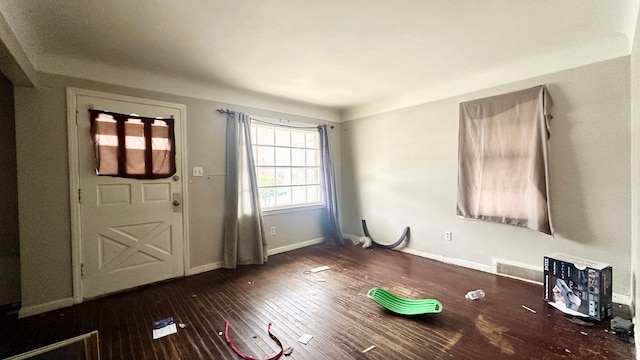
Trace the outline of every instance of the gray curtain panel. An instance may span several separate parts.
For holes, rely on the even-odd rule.
[[[227,114],[226,139],[226,173],[224,227],[223,264],[224,268],[234,268],[238,265],[255,264],[261,264],[267,261],[266,240],[259,199],[250,133],[250,117],[243,113]]]
[[[342,233],[339,222],[338,207],[335,180],[335,175],[330,153],[328,134],[326,125],[318,125],[319,137],[321,172],[321,176],[322,198],[328,225],[328,232],[327,243],[332,244],[339,244],[344,245],[346,241]]]
[[[502,95],[460,103],[458,195],[457,214],[465,218],[489,221],[528,228],[548,234],[553,234],[548,195],[548,151],[550,98],[545,85]]]

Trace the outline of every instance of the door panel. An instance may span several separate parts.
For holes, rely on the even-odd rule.
[[[81,200],[80,205],[83,274],[82,285],[84,298],[90,298],[184,275],[183,244],[183,217],[180,200],[174,206],[174,200],[182,198],[180,130],[182,121],[180,109],[146,104],[140,102],[116,100],[92,96],[78,95],[77,99],[78,163]],[[94,149],[91,141],[89,112],[90,108],[149,117],[175,117],[176,159],[177,173],[171,178],[152,180],[140,180],[96,175]]]

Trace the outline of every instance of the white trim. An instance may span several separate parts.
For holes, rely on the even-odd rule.
[[[74,305],[74,298],[72,297],[56,300],[41,304],[26,307],[22,307],[19,311],[18,317],[22,318],[39,314],[67,307]]]
[[[71,228],[72,272],[72,281],[73,291],[72,304],[83,303],[83,294],[81,272],[82,258],[80,208],[77,195],[79,187],[78,145],[77,130],[77,96],[84,96],[98,97],[111,100],[133,102],[153,106],[167,107],[177,109],[180,113],[181,124],[180,129],[180,138],[181,148],[177,149],[181,158],[182,193],[183,251],[183,275],[188,274],[190,261],[189,242],[188,186],[187,135],[187,124],[186,105],[142,98],[71,87],[66,87],[67,105],[67,127],[68,149],[69,177]]]
[[[617,294],[619,293],[613,293],[612,296],[612,302],[615,303],[631,306],[631,297],[627,295]]]
[[[187,276],[194,275],[210,271],[219,269],[223,267],[223,262],[217,262],[213,263],[207,264],[191,268],[187,270]]]
[[[309,204],[294,206],[275,208],[274,207],[262,210],[263,216],[267,216],[283,214],[288,213],[308,211],[317,210],[321,209],[325,206],[321,203],[312,203],[314,204]]]
[[[438,261],[445,263],[481,271],[495,275],[502,276],[539,285],[543,285],[542,283],[503,274],[497,274],[495,271],[495,266],[491,266],[465,260],[461,259],[453,258],[427,252],[420,250],[409,248],[398,249],[398,251]],[[615,293],[614,293],[612,295],[612,302],[625,305],[631,306],[631,296]],[[536,269],[536,268],[528,264],[527,268]],[[355,235],[344,235],[353,238]],[[518,263],[509,262],[513,265]]]
[[[495,274],[494,269],[492,266],[461,259],[453,258],[427,252],[420,250],[409,248],[403,248],[398,250],[399,251],[438,261],[449,264],[460,266],[493,274]]]
[[[294,250],[306,247],[313,245],[320,244],[325,242],[325,238],[316,238],[318,239],[313,239],[296,243],[267,250],[267,255],[269,256]]]
[[[267,249],[267,255],[269,256],[298,249],[313,245],[319,244],[324,242],[326,240],[323,238],[318,238],[288,245],[272,249]],[[211,263],[191,268],[187,270],[187,276],[194,275],[210,271],[219,269],[223,267],[223,262],[219,262]]]
[[[76,89],[67,87],[66,91],[67,109],[67,128],[68,150],[69,176],[70,202],[71,232],[72,268],[72,273],[73,303],[81,303],[83,299],[82,283],[81,278],[82,250],[80,241],[81,235],[80,207],[78,202],[79,180],[78,157],[77,120],[77,96],[79,93]]]

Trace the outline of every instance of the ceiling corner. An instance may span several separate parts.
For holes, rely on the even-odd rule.
[[[0,12],[0,71],[11,81],[14,86],[21,86],[32,87],[37,85],[37,71],[23,49],[10,26],[6,21],[4,15]]]

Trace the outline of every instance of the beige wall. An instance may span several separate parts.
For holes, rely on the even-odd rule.
[[[371,234],[380,241],[390,242],[398,238],[405,225],[411,228],[409,247],[413,251],[452,259],[484,269],[491,268],[495,259],[504,259],[541,268],[543,255],[556,251],[611,263],[614,275],[614,293],[630,297],[631,206],[630,157],[630,58],[625,57],[443,100],[343,123],[342,129],[343,213],[343,231],[361,236],[360,219],[366,219]],[[458,106],[460,102],[535,86],[546,83],[553,99],[550,147],[550,184],[552,210],[556,233],[553,237],[522,228],[477,221],[464,220],[456,216],[458,127]],[[444,241],[444,231],[452,231],[453,241]]]
[[[188,176],[188,187],[190,263],[188,267],[197,271],[212,267],[222,260],[222,227],[225,161],[225,117],[215,111],[219,108],[227,108],[265,117],[315,124],[322,123],[337,125],[330,122],[296,115],[204,100],[157,93],[47,74],[40,74],[40,86],[36,88],[16,88],[16,119],[20,224],[20,246],[23,307],[32,307],[71,298],[72,292],[71,242],[66,124],[66,86],[81,88],[184,104],[187,109],[187,155],[189,168],[196,166],[204,167],[205,176],[196,178]],[[277,236],[268,235],[268,249],[273,251],[323,237],[323,223],[320,210],[277,214],[265,216],[266,227],[277,226]],[[279,99],[265,97],[262,101],[269,101],[272,108],[288,108],[291,104]]]
[[[20,301],[19,248],[18,221],[18,205],[16,151],[13,85],[4,75],[0,74],[0,125],[2,129],[0,133],[0,191],[3,195],[3,200],[0,204],[0,306],[11,303]]]

